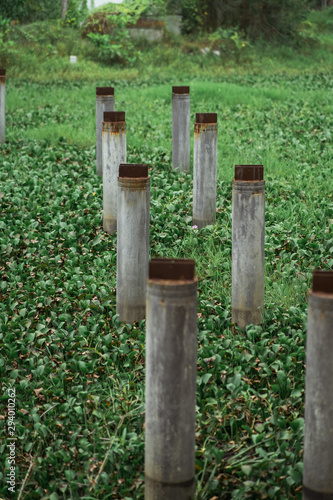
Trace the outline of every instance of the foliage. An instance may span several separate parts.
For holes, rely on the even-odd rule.
[[[310,45],[315,45],[319,43],[319,39],[317,31],[316,26],[309,21],[303,21],[299,26],[295,34],[295,42],[300,46],[304,47],[305,44]]]
[[[127,25],[135,25],[140,18],[159,17],[159,18],[164,16],[168,10],[170,2],[166,2],[163,0],[126,0],[120,4],[109,3],[93,10],[83,24],[81,31],[83,36],[85,36],[89,33],[96,33],[109,34],[112,28],[110,21],[110,15],[112,16],[116,15],[125,16]]]
[[[2,0],[0,4],[0,16],[4,17],[24,23],[29,23],[39,21],[48,21],[61,18],[61,0],[49,1],[51,0]],[[69,0],[67,14],[64,25],[77,27],[87,16],[88,12],[87,5],[87,0]]]
[[[138,21],[140,17],[144,15],[151,6],[152,2],[148,0],[143,1],[137,0],[126,1],[121,4],[115,4],[109,3],[94,10],[84,22],[81,29],[82,35],[85,36],[90,33],[96,33],[109,34],[117,22],[110,22],[115,20],[115,16],[125,17],[127,25],[133,25]]]
[[[62,25],[73,28],[78,28],[80,25],[86,18],[88,14],[87,0],[69,0],[65,18],[62,21]]]
[[[211,46],[211,50],[219,52],[222,56],[226,54],[230,55],[234,55],[237,61],[239,61],[241,55],[247,47],[251,46],[244,36],[244,34],[240,34],[236,28],[231,28],[227,29],[219,28],[217,31],[209,35],[208,39],[210,40]]]
[[[3,0],[0,4],[0,16],[10,19],[18,20],[22,20],[26,18],[27,12],[27,0],[18,0],[14,2],[11,0]]]
[[[60,19],[56,22],[52,22],[40,21],[26,25],[16,25],[12,27],[10,39],[15,43],[15,47],[19,50],[20,57],[15,64],[24,71],[29,71],[40,74],[42,64],[49,65],[49,57],[56,58],[61,58],[65,57],[68,62],[68,56],[75,53],[81,60],[84,57],[94,57],[93,48],[87,40],[82,40],[78,30],[70,30],[63,27]],[[61,63],[66,63],[63,59]]]
[[[55,19],[60,17],[61,7],[60,1],[38,0],[2,0],[0,3],[0,16],[25,23],[41,20],[48,20]]]
[[[252,39],[263,37],[267,39],[274,37],[289,37],[293,35],[300,21],[306,17],[307,11],[307,0],[268,0],[264,1],[260,0],[182,0],[182,13],[184,18],[183,27],[185,32],[192,32],[200,30],[207,31],[217,30],[220,27],[234,27],[238,26],[240,30]]]
[[[5,19],[0,16],[0,64],[2,68],[6,68],[13,60],[13,56],[17,53],[14,47],[14,42],[10,38],[10,19]]]
[[[204,20],[201,12],[198,8],[198,0],[182,0],[181,3],[182,27],[183,34],[197,33],[196,32],[203,30],[204,26]]]
[[[110,63],[115,62],[128,63],[130,64],[136,61],[137,53],[134,47],[127,26],[131,17],[124,15],[117,15],[106,16],[111,28],[110,34],[94,33],[88,33],[88,37],[98,48],[98,58],[103,62]]]
[[[323,10],[312,10],[309,16],[308,20],[313,24],[314,24],[322,31],[332,32],[333,24],[333,6]]]

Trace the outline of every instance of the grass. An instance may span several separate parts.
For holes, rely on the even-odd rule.
[[[149,163],[151,180],[151,256],[195,258],[198,281],[198,357],[196,447],[197,499],[301,498],[304,415],[304,383],[307,300],[313,268],[333,269],[333,203],[331,185],[333,153],[331,83],[330,71],[318,73],[316,64],[300,72],[303,63],[288,72],[285,60],[278,69],[249,73],[247,65],[225,71],[216,65],[203,76],[199,67],[208,61],[202,55],[189,73],[169,75],[167,66],[157,75],[139,68],[113,70],[96,65],[97,72],[87,75],[83,66],[60,71],[55,58],[54,72],[30,74],[21,79],[12,67],[7,84],[7,141],[0,150],[1,253],[0,308],[1,441],[0,496],[13,499],[5,482],[8,435],[6,428],[8,387],[16,389],[16,497],[22,499],[144,499],[144,412],[145,320],[131,325],[118,322],[115,312],[117,238],[104,233],[102,227],[102,184],[95,172],[95,85],[114,84],[116,108],[126,111],[128,162]],[[231,323],[231,208],[233,167],[237,163],[264,163],[266,185],[265,308],[263,325],[240,331]],[[218,112],[219,137],[217,223],[198,231],[192,228],[192,175],[171,171],[171,86],[182,83],[191,85],[191,121],[196,112]]]

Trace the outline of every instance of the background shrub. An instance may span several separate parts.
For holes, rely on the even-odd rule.
[[[183,20],[183,29],[185,33],[201,31],[214,31],[221,27],[238,27],[240,31],[245,33],[250,39],[261,38],[269,39],[275,37],[290,37],[295,33],[299,24],[306,16],[308,12],[308,4],[307,0],[268,0],[264,1],[260,0],[181,0]]]

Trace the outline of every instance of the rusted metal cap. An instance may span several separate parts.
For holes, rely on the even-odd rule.
[[[189,94],[190,92],[190,87],[188,86],[173,86],[172,89],[172,93],[177,94]]]
[[[120,164],[119,167],[119,177],[130,178],[147,178],[148,176],[148,165],[140,164]]]
[[[0,69],[0,76],[5,76],[6,72],[6,69]]]
[[[175,280],[179,281],[188,280],[194,280],[195,276],[195,261],[192,259],[169,259],[152,259],[149,264],[149,279],[168,280]]]
[[[112,87],[96,87],[96,96],[107,96],[114,95],[114,88]]]
[[[315,270],[314,272],[313,270],[312,285],[312,292],[333,294],[333,271],[325,271]]]
[[[103,121],[106,122],[124,122],[125,120],[125,112],[121,111],[116,112],[116,111],[110,112],[112,111],[108,111],[103,113]]]
[[[217,113],[196,113],[196,118],[195,123],[204,124],[213,123],[217,123]]]
[[[263,165],[235,165],[235,180],[242,181],[262,181],[263,179]]]

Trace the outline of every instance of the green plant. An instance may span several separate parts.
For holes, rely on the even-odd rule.
[[[316,25],[319,29],[321,31],[326,32],[330,32],[332,31],[333,21],[333,6],[330,7],[322,10],[312,10],[309,15],[308,19],[311,23]]]
[[[194,33],[201,30],[203,28],[204,22],[203,18],[198,8],[197,4],[197,0],[182,0],[181,3],[182,25],[182,30],[184,34]]]
[[[82,22],[86,19],[88,12],[87,4],[87,0],[69,0],[67,9],[65,17],[62,21],[62,26],[66,27],[77,28],[79,27],[81,22]]]
[[[92,33],[88,33],[88,38],[98,47],[98,56],[100,60],[107,63],[114,62],[128,63],[131,64],[135,62],[137,58],[137,53],[132,42],[131,37],[127,28],[130,18],[128,15],[113,15],[109,16],[106,16],[111,26],[111,34]]]
[[[304,46],[304,44],[313,46],[319,44],[319,39],[316,27],[314,24],[307,20],[302,22],[299,26],[295,35],[295,40],[296,44],[300,46]]]
[[[211,44],[211,50],[217,50],[223,55],[224,54],[236,56],[235,57],[238,62],[240,57],[243,52],[244,52],[245,48],[250,46],[250,43],[246,39],[244,35],[239,32],[236,28],[226,29],[220,28],[212,34],[210,34],[208,38]]]
[[[10,20],[0,17],[0,64],[2,67],[6,67],[12,62],[13,58],[17,53],[14,47],[15,46],[14,42],[10,38]]]

